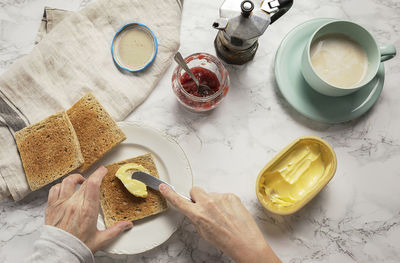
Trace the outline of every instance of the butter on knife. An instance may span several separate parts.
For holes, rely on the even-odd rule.
[[[129,163],[120,167],[117,171],[115,175],[118,179],[119,178],[126,188],[130,193],[137,197],[146,198],[148,193],[147,194],[147,189],[146,184],[138,180],[132,179],[132,174],[136,171],[140,171],[148,173],[148,170],[141,165],[134,163]]]

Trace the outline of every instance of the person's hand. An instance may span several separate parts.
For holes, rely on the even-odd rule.
[[[196,203],[192,203],[175,193],[171,188],[164,184],[159,187],[160,191],[169,202],[184,213],[194,225],[201,236],[228,255],[238,263],[244,262],[249,263],[260,262],[264,263],[273,262],[281,262],[267,243],[253,218],[237,196],[233,194],[228,194],[206,193],[203,189],[196,187],[192,188],[190,193],[192,200]]]
[[[114,226],[103,231],[97,230],[97,220],[99,211],[100,187],[102,181],[107,172],[107,168],[100,166],[87,180],[79,174],[72,174],[64,179],[61,183],[55,185],[51,188],[49,193],[45,216],[45,224],[57,227],[70,233],[78,238],[87,245],[88,248],[94,253],[109,243],[114,238],[120,234],[125,230],[129,229],[133,226],[132,222],[118,222]],[[78,190],[74,190],[79,183],[81,185]]]

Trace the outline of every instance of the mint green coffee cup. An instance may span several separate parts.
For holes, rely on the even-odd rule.
[[[354,92],[361,89],[375,77],[381,62],[391,59],[397,54],[394,45],[390,44],[379,47],[373,36],[363,27],[353,22],[336,20],[338,21],[330,22],[318,28],[310,38],[304,50],[302,57],[301,70],[304,77],[307,82],[315,91],[328,96],[343,96]],[[365,73],[361,80],[351,87],[341,87],[325,80],[317,72],[312,63],[310,55],[311,46],[316,40],[318,41],[322,37],[336,34],[343,35],[358,44],[366,54],[368,64],[367,64]]]

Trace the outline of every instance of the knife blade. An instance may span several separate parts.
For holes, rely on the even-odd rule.
[[[136,171],[132,174],[131,178],[142,182],[143,183],[147,186],[157,191],[159,191],[159,186],[160,184],[164,184],[168,185],[171,189],[181,196],[187,200],[191,202],[193,202],[194,201],[190,198],[177,192],[173,186],[165,182],[160,179],[149,174],[141,171]]]

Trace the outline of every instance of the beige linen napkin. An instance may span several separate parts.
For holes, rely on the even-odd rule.
[[[54,8],[45,7],[45,8],[41,24],[39,30],[35,39],[35,44],[38,44],[46,34],[50,32],[55,26],[65,18],[69,16],[73,12],[65,10]]]
[[[28,125],[41,120],[57,111],[68,108],[87,92],[92,92],[100,101],[115,120],[122,120],[147,98],[172,61],[172,57],[179,47],[181,13],[183,0],[113,0],[99,0],[79,11],[67,16],[55,26],[57,19],[52,19],[50,28],[47,20],[47,28],[41,28],[40,32],[52,30],[47,34],[39,35],[37,39],[40,43],[30,53],[13,64],[0,78],[0,200],[11,194],[14,200],[20,200],[30,192],[13,136],[16,131]],[[119,70],[113,62],[111,54],[111,43],[114,35],[120,27],[129,22],[140,22],[151,28],[158,39],[158,54],[153,64],[146,70],[136,73],[127,73]]]

